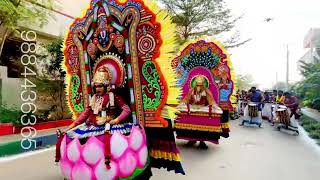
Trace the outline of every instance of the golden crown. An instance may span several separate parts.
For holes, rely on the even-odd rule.
[[[93,81],[94,83],[105,84],[109,84],[110,81],[112,77],[110,72],[108,68],[104,67],[102,67],[98,69],[94,76]]]
[[[205,77],[203,75],[199,75],[195,78],[196,84],[204,85],[203,84],[205,80]]]

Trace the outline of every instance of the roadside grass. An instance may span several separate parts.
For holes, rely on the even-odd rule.
[[[320,145],[320,122],[317,121],[305,115],[304,114],[301,118],[300,124],[301,124],[303,128],[307,131],[309,136],[317,141],[318,145]]]

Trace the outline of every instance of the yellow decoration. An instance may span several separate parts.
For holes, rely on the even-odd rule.
[[[163,159],[171,161],[181,161],[180,155],[175,153],[171,153],[165,152],[158,150],[153,150],[153,148],[150,152],[150,156],[156,159]]]
[[[230,59],[230,55],[224,47],[224,45],[220,42],[212,38],[208,37],[200,37],[196,39],[189,40],[183,44],[177,52],[179,52],[174,56],[179,56],[182,51],[189,45],[197,42],[201,40],[203,40],[207,42],[212,42],[219,46],[223,52],[227,57],[224,61],[226,62],[230,69],[231,80],[233,81],[234,87],[232,95],[230,98],[231,102],[236,102],[236,98],[235,96],[237,87],[236,86],[236,81],[237,83],[236,77],[232,63]]]
[[[111,80],[111,74],[107,68],[100,68],[95,74],[93,80],[94,83],[102,84],[107,83]]]
[[[193,130],[201,131],[216,132],[222,132],[222,127],[220,126],[212,126],[200,125],[190,124],[180,123],[176,123],[174,126],[175,129]]]
[[[229,122],[227,123],[221,123],[221,128],[225,129],[230,128],[230,123]]]
[[[156,20],[161,26],[161,30],[160,34],[162,39],[162,44],[160,48],[160,55],[156,60],[168,86],[168,93],[167,104],[178,104],[179,102],[177,99],[182,93],[181,87],[176,87],[176,82],[177,76],[176,72],[172,69],[171,64],[171,60],[174,59],[175,55],[173,52],[175,52],[177,45],[175,38],[176,32],[175,34],[176,29],[175,25],[171,22],[171,17],[168,12],[164,10],[159,8],[156,1],[152,0],[145,0],[143,2],[147,8],[151,10],[156,16]],[[67,91],[70,87],[71,83],[69,83],[71,79],[71,75],[67,73],[65,80],[65,84],[67,85],[66,90],[67,98],[72,94]],[[77,119],[76,118],[77,113],[72,110],[71,106],[72,106],[70,101],[66,102],[73,114],[73,119]],[[176,118],[172,114],[176,111],[175,108],[169,108],[167,113],[169,113],[171,118]],[[84,9],[79,17],[85,17],[87,10],[92,6],[90,5]],[[68,60],[64,59],[64,60],[61,64],[64,70],[68,70],[64,63]],[[118,0],[118,2],[122,4],[128,0]],[[64,42],[68,41],[69,36],[65,36]],[[67,47],[63,47],[62,52],[64,52]],[[70,24],[68,29],[70,29],[72,24]],[[66,33],[69,34],[69,32]]]
[[[182,93],[181,87],[177,87],[176,81],[177,79],[177,74],[171,66],[171,60],[174,59],[175,55],[173,52],[175,52],[177,45],[175,37],[176,33],[176,26],[172,23],[171,18],[168,12],[164,10],[159,8],[156,1],[152,0],[147,0],[143,2],[150,10],[156,14],[156,21],[161,24],[161,32],[160,32],[162,40],[162,44],[160,48],[160,56],[156,60],[159,66],[168,86],[168,93],[167,104],[179,104],[178,98]],[[165,109],[166,113],[170,115],[170,119],[174,119],[177,117],[173,114],[177,111],[174,107]]]

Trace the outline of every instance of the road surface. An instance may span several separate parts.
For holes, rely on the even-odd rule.
[[[239,121],[232,121],[231,137],[227,139],[222,139],[220,145],[210,145],[208,150],[199,150],[195,148],[187,148],[183,147],[183,141],[178,141],[181,152],[183,165],[187,174],[186,176],[169,173],[164,170],[153,170],[153,175],[152,180],[194,180],[198,179],[207,180],[271,180],[307,180],[318,179],[320,176],[320,153],[319,148],[303,133],[298,136],[294,136],[284,132],[279,132],[265,122],[263,128],[251,127],[238,127]],[[55,166],[53,162],[54,152],[53,148],[33,155],[29,155],[26,157],[15,157],[8,159],[0,159],[0,180],[61,180],[63,179],[59,171],[59,167]]]

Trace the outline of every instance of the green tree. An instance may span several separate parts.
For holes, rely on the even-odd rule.
[[[320,64],[307,63],[301,62],[300,66],[302,70],[301,71],[302,77],[303,75],[303,80],[295,84],[291,89],[298,94],[303,101],[303,104],[307,106],[315,108],[319,110],[320,110]]]
[[[10,34],[18,31],[19,25],[25,24],[29,26],[34,25],[41,27],[48,22],[47,20],[49,15],[48,10],[53,8],[53,0],[36,0],[38,1],[32,0],[0,0],[0,29],[3,29],[3,33],[0,33],[0,58],[1,56],[4,44],[7,38]]]
[[[237,89],[242,90],[249,90],[252,86],[256,86],[253,82],[253,78],[252,76],[247,74],[246,75],[242,75],[240,74],[236,76],[236,82],[235,84]]]
[[[40,78],[39,76],[36,83],[37,85],[37,90],[50,96],[51,98],[60,109],[60,112],[58,112],[58,118],[63,120],[66,108],[64,85],[65,72],[63,70],[61,66],[64,57],[62,52],[63,42],[63,38],[58,38],[58,39],[48,44],[42,46],[46,49],[47,53],[38,57],[39,61],[42,61],[42,72]]]
[[[224,32],[229,32],[234,28],[235,24],[241,17],[233,18],[231,15],[231,11],[226,6],[224,0],[160,0],[165,5],[166,9],[170,12],[173,17],[172,21],[177,25],[177,38],[179,43],[182,44],[188,39],[203,36],[216,36]],[[244,41],[240,43],[237,43],[239,39],[239,35],[240,34],[236,33],[225,42],[229,47],[234,47],[240,45],[250,40]]]

